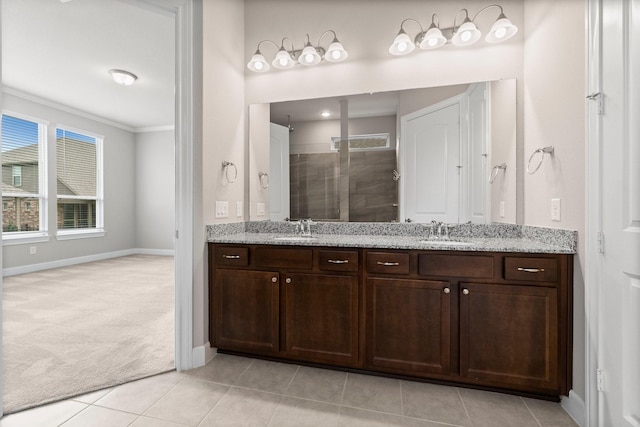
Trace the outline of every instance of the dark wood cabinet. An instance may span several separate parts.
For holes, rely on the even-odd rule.
[[[358,361],[358,320],[359,282],[358,277],[339,276],[320,274],[295,274],[285,274],[284,287],[285,305],[286,354],[292,357],[320,363],[335,363],[354,367]]]
[[[279,277],[278,272],[241,270],[237,270],[221,268],[215,271],[215,279],[213,287],[213,303],[212,312],[215,317],[215,339],[213,343],[218,347],[234,350],[273,354],[278,353],[280,340],[279,333]]]
[[[451,297],[449,282],[420,280],[411,280],[392,278],[368,278],[367,283],[367,364],[368,368],[420,376],[428,376],[432,374],[449,374],[451,356],[450,336],[451,323],[450,318]]]
[[[210,342],[220,350],[411,377],[436,380],[555,398],[571,389],[572,310],[572,255],[410,250],[402,250],[210,244]]]

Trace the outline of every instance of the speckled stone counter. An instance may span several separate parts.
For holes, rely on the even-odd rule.
[[[254,222],[212,225],[207,226],[207,241],[213,243],[256,244],[278,245],[401,249],[506,252],[570,254],[576,253],[577,241],[577,231],[505,224],[455,224],[450,226],[450,241],[429,241],[429,224],[403,223],[333,223],[319,222],[312,225],[312,238],[300,238],[295,235],[295,224],[284,222],[258,221]]]

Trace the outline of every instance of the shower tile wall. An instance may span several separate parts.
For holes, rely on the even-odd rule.
[[[397,182],[393,181],[393,170],[397,168],[395,150],[386,150],[382,151],[368,151],[352,152],[350,160],[350,192],[349,217],[350,221],[365,222],[385,222],[397,220],[397,199]],[[305,218],[339,220],[339,201],[338,192],[339,158],[337,153],[316,154],[295,154],[290,156],[290,170],[291,218]]]

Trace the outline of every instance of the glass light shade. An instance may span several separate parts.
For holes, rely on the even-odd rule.
[[[125,86],[129,86],[133,84],[137,80],[137,76],[127,71],[121,70],[113,69],[108,71],[115,82],[121,85]]]
[[[263,56],[258,50],[252,57],[247,66],[251,71],[258,72],[264,72],[269,71],[270,67],[268,63]]]
[[[333,41],[329,47],[325,55],[325,59],[330,62],[340,62],[344,60],[348,57],[348,52],[344,48],[340,42],[336,40]]]
[[[468,17],[458,29],[452,39],[452,43],[457,46],[468,46],[473,44],[477,42],[481,37],[481,33],[473,22],[469,18]]]
[[[518,28],[503,14],[501,14],[491,28],[485,39],[487,42],[492,43],[502,42],[511,38],[518,32]]]
[[[425,34],[422,40],[418,46],[422,49],[435,49],[440,47],[446,44],[447,39],[443,35],[439,28],[432,24],[431,26]]]
[[[392,44],[389,48],[389,52],[394,55],[404,55],[410,53],[415,49],[415,45],[409,36],[401,29],[397,36],[395,38]]]
[[[275,68],[282,69],[288,69],[294,67],[295,63],[291,56],[289,52],[288,52],[283,48],[278,51],[272,64]]]
[[[309,44],[302,50],[302,51],[298,59],[301,64],[306,66],[318,64],[322,59],[318,53],[316,48]]]

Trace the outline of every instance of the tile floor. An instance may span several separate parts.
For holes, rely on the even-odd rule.
[[[313,426],[324,427],[434,427],[453,426],[476,427],[560,427],[577,426],[558,404],[502,394],[320,369],[220,354],[203,367],[182,373],[172,372],[0,418],[0,427],[55,427],[120,427],[240,426],[299,427]]]

